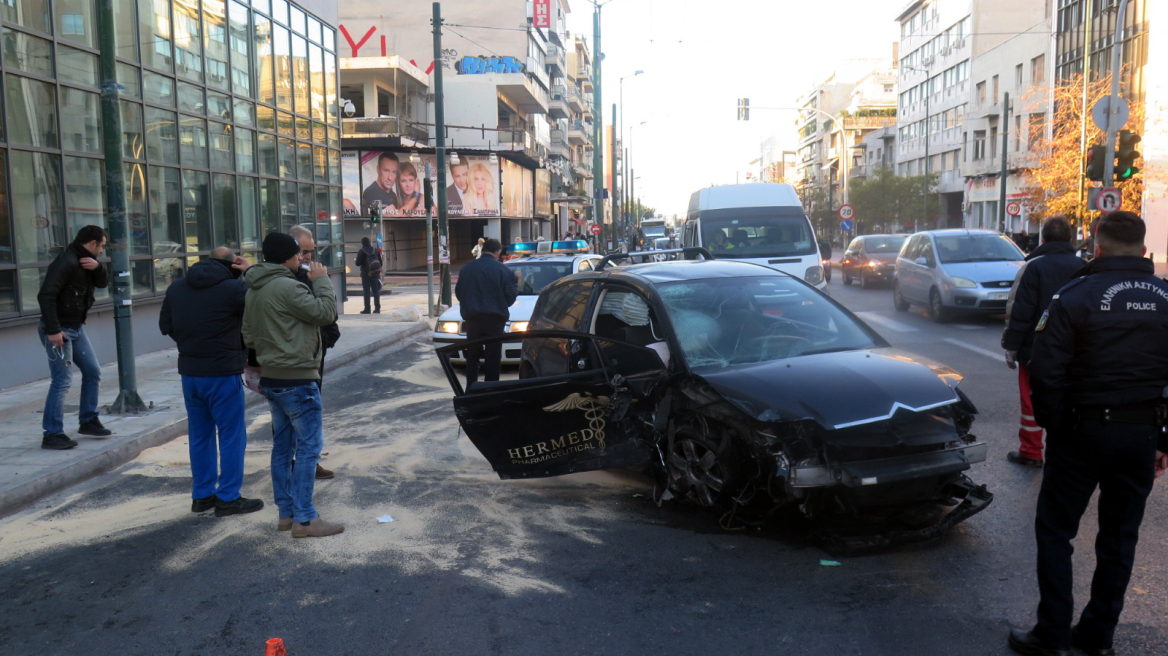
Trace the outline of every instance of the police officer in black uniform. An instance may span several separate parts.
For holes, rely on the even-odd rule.
[[[1103,216],[1097,228],[1094,259],[1078,277],[1060,290],[1038,323],[1029,368],[1036,422],[1048,430],[1046,462],[1036,510],[1037,571],[1041,598],[1033,630],[1010,632],[1009,645],[1017,653],[1041,656],[1070,656],[1072,645],[1090,656],[1113,656],[1113,635],[1122,609],[1147,498],[1155,480],[1168,469],[1168,434],[1162,431],[1165,419],[1163,392],[1168,383],[1168,283],[1154,276],[1153,263],[1144,257],[1145,224],[1136,214],[1119,211]],[[1096,560],[1090,600],[1073,629],[1072,539],[1076,536],[1081,518],[1097,486],[1099,490]]]

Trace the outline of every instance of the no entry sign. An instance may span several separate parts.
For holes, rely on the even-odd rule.
[[[599,235],[602,231],[602,227],[598,224],[592,224],[590,228],[590,232],[594,235]]]

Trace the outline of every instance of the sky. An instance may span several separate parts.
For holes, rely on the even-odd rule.
[[[604,124],[610,123],[613,103],[619,103],[620,79],[642,69],[644,74],[624,80],[624,130],[636,173],[636,189],[644,204],[668,216],[684,216],[691,193],[705,186],[743,181],[745,172],[759,170],[748,163],[759,157],[761,141],[772,135],[782,138],[787,149],[794,149],[796,112],[761,108],[794,106],[798,98],[826,79],[842,60],[891,56],[900,31],[894,18],[909,4],[905,0],[612,0],[601,9],[603,101]],[[571,0],[568,29],[593,43],[593,5],[585,0]],[[737,102],[740,97],[751,98],[751,121],[737,121]]]

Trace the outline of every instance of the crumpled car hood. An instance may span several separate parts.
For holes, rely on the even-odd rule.
[[[952,387],[937,372],[894,349],[886,348],[810,355],[747,365],[741,365],[698,374],[728,401],[760,421],[777,421],[814,420],[827,430],[839,429],[886,420],[901,409],[920,411],[956,402],[959,398]]]

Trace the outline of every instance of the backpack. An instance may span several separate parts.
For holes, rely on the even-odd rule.
[[[370,275],[377,275],[381,273],[383,265],[381,259],[381,253],[377,252],[367,258],[367,267]]]

